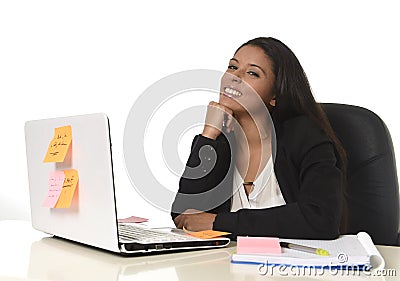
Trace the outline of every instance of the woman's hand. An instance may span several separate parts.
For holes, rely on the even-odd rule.
[[[178,216],[174,219],[174,222],[177,228],[181,228],[186,227],[184,228],[190,231],[196,231],[209,230],[213,229],[213,223],[215,219],[216,215],[216,214],[209,213],[200,211],[193,209],[188,209],[183,213]]]
[[[204,129],[203,130],[202,135],[211,139],[216,139],[221,133],[223,125],[226,129],[228,134],[232,129],[233,111],[229,108],[217,102],[211,101],[208,106],[207,111]]]

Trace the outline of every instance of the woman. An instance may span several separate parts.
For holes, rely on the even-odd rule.
[[[251,40],[241,46],[235,53],[221,82],[221,90],[219,102],[210,102],[206,117],[206,122],[202,134],[195,137],[185,171],[180,181],[179,191],[172,206],[172,216],[177,227],[195,231],[209,229],[232,232],[231,238],[235,239],[238,235],[261,236],[274,236],[290,238],[317,239],[334,239],[340,234],[343,200],[343,188],[345,165],[345,153],[319,104],[315,102],[306,76],[298,60],[289,48],[277,39],[264,37]]]

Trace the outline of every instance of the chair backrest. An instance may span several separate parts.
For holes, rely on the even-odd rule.
[[[346,150],[348,163],[347,172],[347,189],[348,223],[347,227],[348,233],[356,233],[363,230],[370,234],[375,244],[388,245],[399,245],[399,190],[393,146],[390,134],[384,122],[374,113],[369,110],[357,106],[338,104],[321,104],[337,136]]]

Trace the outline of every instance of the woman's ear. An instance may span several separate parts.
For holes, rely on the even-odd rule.
[[[273,107],[275,107],[276,103],[276,99],[275,96],[270,100],[269,104]]]

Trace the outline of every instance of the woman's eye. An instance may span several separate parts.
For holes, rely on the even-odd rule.
[[[233,70],[237,70],[237,66],[233,65],[229,65],[228,68],[229,69]]]
[[[248,74],[255,77],[259,77],[259,76],[256,72],[252,71],[248,71]]]

